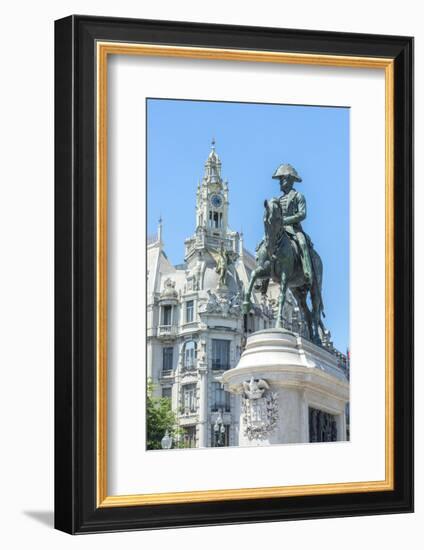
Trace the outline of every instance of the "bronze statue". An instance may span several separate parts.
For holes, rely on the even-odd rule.
[[[216,267],[215,271],[219,276],[219,281],[218,285],[220,289],[226,286],[226,282],[229,266],[233,262],[234,258],[234,254],[224,248],[223,244],[222,242],[220,247],[219,252],[213,250],[209,250],[214,259],[216,263]]]
[[[283,193],[278,199],[274,198],[264,203],[265,208],[264,219],[265,236],[256,248],[256,268],[252,273],[244,301],[244,312],[247,313],[251,307],[251,296],[254,286],[261,288],[262,294],[266,294],[270,278],[280,285],[280,292],[276,328],[283,328],[283,310],[287,289],[290,288],[302,312],[307,323],[311,340],[320,345],[319,327],[323,328],[321,317],[324,313],[323,303],[321,293],[323,268],[321,258],[314,249],[310,239],[302,230],[301,223],[306,217],[306,203],[303,195],[293,188],[293,183],[302,181],[297,172],[290,164],[283,164],[274,173],[273,178],[280,180],[280,187]],[[308,308],[306,299],[309,291],[311,299],[312,313]]]
[[[303,231],[301,223],[306,217],[306,202],[304,196],[299,192],[293,188],[294,182],[303,182],[296,170],[289,164],[281,164],[272,177],[280,180],[280,189],[283,193],[279,199],[282,210],[284,227],[289,236],[294,238],[298,244],[300,249],[301,259],[306,284],[311,286],[312,280],[312,268],[309,250],[310,239]]]

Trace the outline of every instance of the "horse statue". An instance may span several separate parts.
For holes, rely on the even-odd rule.
[[[264,218],[265,237],[259,244],[256,250],[256,267],[252,273],[247,290],[244,297],[243,312],[248,313],[252,306],[251,297],[253,289],[261,289],[262,294],[266,295],[270,279],[280,285],[280,290],[276,328],[283,328],[283,308],[285,301],[287,289],[290,288],[303,314],[307,324],[311,341],[319,345],[322,343],[319,330],[326,331],[320,315],[325,317],[323,303],[321,294],[323,267],[321,258],[311,245],[310,252],[313,274],[311,285],[306,283],[301,261],[299,247],[284,229],[282,210],[278,199],[274,198],[264,202],[265,209]],[[308,308],[307,301],[308,291],[310,295],[312,311]]]

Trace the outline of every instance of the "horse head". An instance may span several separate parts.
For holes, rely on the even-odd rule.
[[[265,209],[264,214],[264,223],[265,235],[270,245],[273,246],[277,241],[281,235],[283,228],[283,216],[281,207],[277,198],[272,198],[272,199],[264,201],[264,205]]]

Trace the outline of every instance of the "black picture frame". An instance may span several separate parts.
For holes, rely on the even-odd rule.
[[[55,21],[55,528],[72,534],[124,530],[241,523],[409,512],[413,511],[413,39],[408,37],[235,26],[83,16],[74,15]],[[386,57],[394,60],[394,194],[395,214],[394,271],[395,285],[393,306],[396,325],[394,341],[394,490],[370,492],[137,506],[97,507],[96,458],[96,146],[96,105],[94,92],[96,85],[96,45],[97,40],[293,52],[341,56]]]

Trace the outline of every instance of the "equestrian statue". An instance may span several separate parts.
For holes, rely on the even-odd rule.
[[[325,317],[321,291],[323,268],[321,258],[315,250],[309,236],[303,231],[301,223],[306,217],[306,202],[304,196],[293,187],[295,182],[303,181],[294,167],[289,164],[281,164],[272,177],[280,181],[281,197],[265,200],[264,222],[265,236],[256,248],[256,267],[253,271],[244,297],[243,308],[244,313],[248,313],[252,305],[251,298],[253,289],[261,291],[262,295],[266,295],[270,279],[280,286],[276,327],[283,328],[283,310],[287,289],[290,288],[306,321],[311,341],[321,345],[320,328],[324,334],[325,328],[322,322],[321,315]],[[309,292],[312,310],[308,307],[307,300]]]

